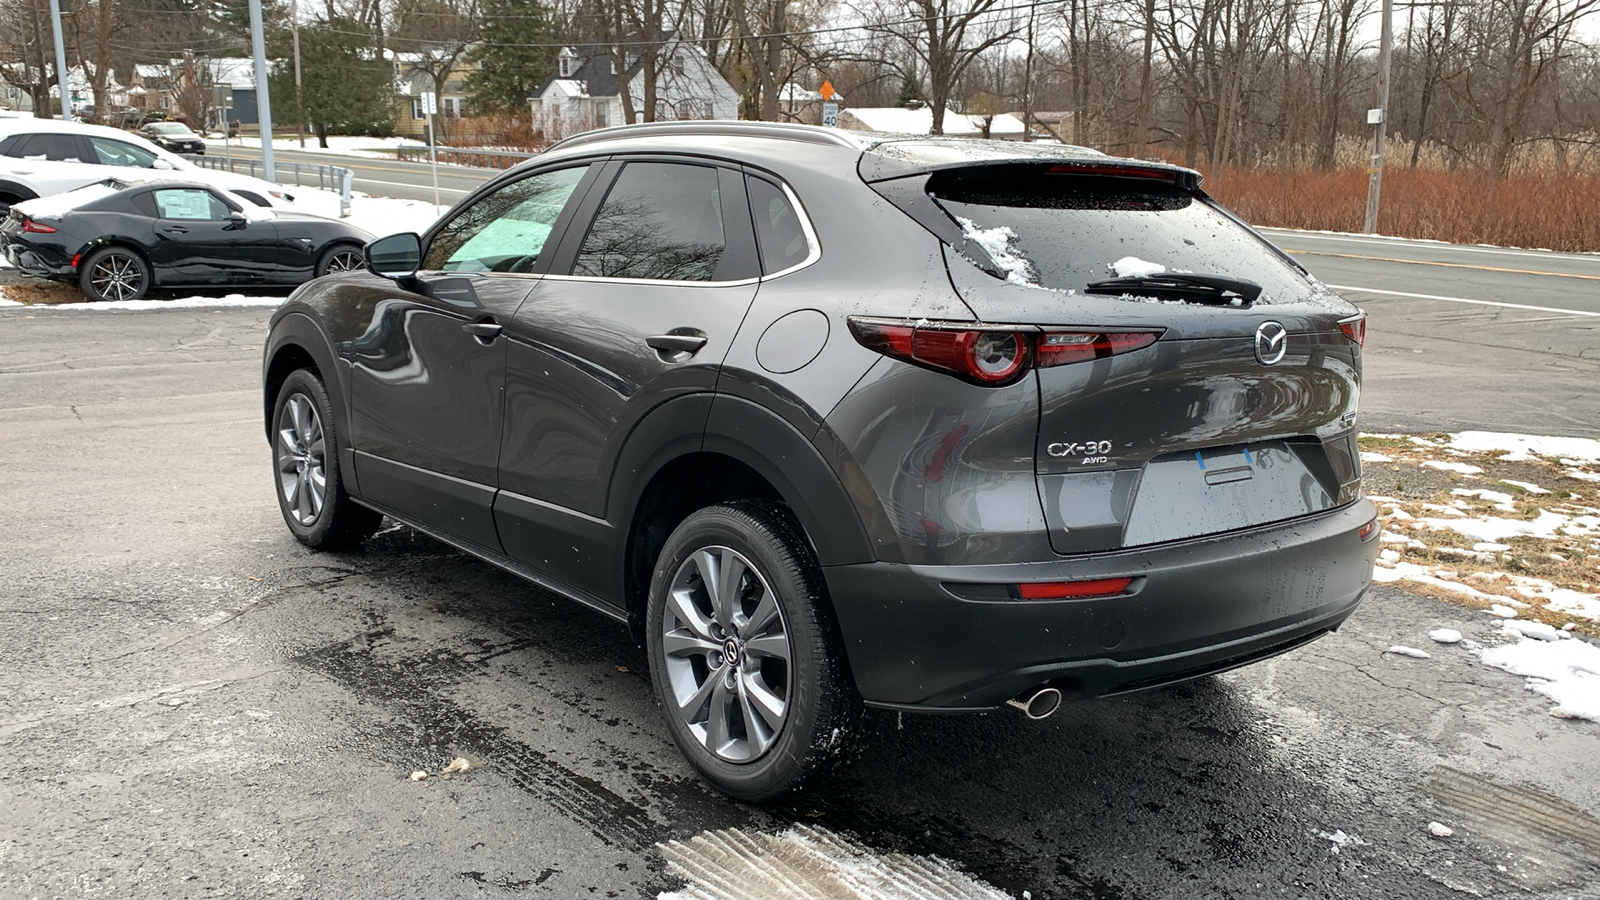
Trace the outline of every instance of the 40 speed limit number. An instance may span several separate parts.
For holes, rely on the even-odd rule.
[[[1056,442],[1048,445],[1045,450],[1049,456],[1057,458],[1074,458],[1082,464],[1106,462],[1113,446],[1110,440],[1091,440],[1083,442]]]

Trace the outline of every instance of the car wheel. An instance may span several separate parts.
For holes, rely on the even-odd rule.
[[[85,295],[92,301],[127,301],[140,299],[150,287],[150,268],[141,256],[133,251],[118,247],[100,249],[89,256],[79,269],[79,284]]]
[[[335,549],[359,544],[377,530],[382,515],[355,503],[343,488],[339,459],[340,438],[334,426],[330,401],[321,379],[311,370],[301,369],[290,374],[280,389],[274,406],[272,451],[279,506],[288,527],[299,541],[317,549]]]
[[[646,621],[651,672],[677,745],[703,776],[723,793],[748,802],[768,801],[792,793],[846,761],[860,731],[861,706],[834,631],[821,576],[803,533],[786,506],[764,501],[741,501],[702,509],[688,517],[668,538],[654,568]]]
[[[320,277],[330,274],[358,270],[366,267],[362,249],[353,245],[336,245],[324,251],[317,265],[316,276]]]

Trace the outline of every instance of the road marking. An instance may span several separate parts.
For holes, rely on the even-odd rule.
[[[860,843],[821,828],[799,825],[778,836],[732,828],[702,833],[686,842],[672,841],[657,845],[667,860],[669,871],[690,881],[681,891],[660,895],[691,900],[742,900],[755,897],[788,900],[956,900],[1002,900],[1011,896],[965,874],[942,858],[899,853],[880,855]]]
[[[1474,299],[1388,290],[1354,286],[1328,284],[1329,287],[1342,291],[1353,291],[1408,298],[1433,300],[1546,312],[1557,313],[1569,316],[1600,317],[1600,312],[1587,311]]]
[[[1600,264],[1600,254],[1582,254],[1564,253],[1557,251],[1460,245],[1443,242],[1374,238],[1280,229],[1260,228],[1263,233],[1272,232],[1294,238],[1318,240],[1341,241],[1392,247],[1414,247],[1420,249],[1435,249],[1473,253],[1538,257],[1545,259],[1563,259],[1573,261]]]
[[[1566,273],[1487,266],[1469,264],[1369,256],[1364,255],[1282,248],[1285,253],[1362,260],[1456,268],[1505,273],[1581,279],[1586,280],[1600,280],[1600,275]]]

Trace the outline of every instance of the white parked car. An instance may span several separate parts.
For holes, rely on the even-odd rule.
[[[260,206],[288,206],[293,196],[282,186],[247,175],[202,168],[134,134],[110,127],[33,118],[0,119],[0,217],[15,203],[68,191],[109,178],[139,178],[137,170],[148,170],[151,175],[184,178],[227,190]]]

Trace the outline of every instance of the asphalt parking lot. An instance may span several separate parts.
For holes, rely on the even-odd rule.
[[[792,806],[762,810],[731,803],[699,783],[673,747],[646,681],[644,655],[619,626],[398,526],[351,554],[311,554],[289,538],[274,503],[257,391],[265,309],[95,313],[0,309],[0,759],[7,813],[0,817],[0,883],[6,896],[257,897],[653,896],[686,887],[659,844],[726,829],[771,836],[798,825],[848,837],[878,861],[934,855],[1012,897],[1600,897],[1600,784],[1593,776],[1600,726],[1548,716],[1549,703],[1462,651],[1436,648],[1428,661],[1384,653],[1393,644],[1425,646],[1429,627],[1486,632],[1484,615],[1379,586],[1342,632],[1278,660],[1174,689],[1072,706],[1041,724],[1011,713],[972,717],[872,716],[866,753],[848,775]],[[474,768],[447,781],[436,773],[459,756]],[[1431,821],[1454,829],[1447,839],[1429,833]]]

